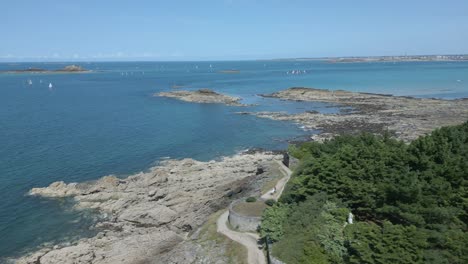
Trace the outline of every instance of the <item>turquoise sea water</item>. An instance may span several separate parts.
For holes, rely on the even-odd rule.
[[[163,158],[180,158],[189,157],[201,160],[213,159],[249,148],[281,149],[287,147],[287,140],[313,133],[301,130],[296,124],[256,118],[252,116],[235,114],[240,111],[276,111],[299,112],[314,110],[325,112],[338,111],[332,106],[321,103],[288,102],[258,97],[257,94],[268,93],[294,86],[300,86],[428,97],[455,98],[468,97],[468,62],[372,63],[331,64],[319,61],[298,62],[276,61],[246,61],[242,62],[136,62],[80,63],[83,67],[96,72],[80,74],[0,74],[0,258],[14,256],[44,243],[52,243],[92,234],[87,228],[93,220],[92,213],[70,211],[69,201],[42,199],[24,195],[33,187],[44,186],[60,179],[67,182],[91,180],[109,174],[126,175],[150,168]],[[181,85],[185,89],[209,88],[224,93],[242,97],[246,103],[258,105],[249,107],[230,107],[222,105],[185,103],[172,99],[150,96],[155,92],[171,90],[171,85]],[[34,67],[53,69],[61,68],[71,63],[30,63],[12,64],[2,63],[0,70]],[[228,69],[240,70],[239,74],[222,74],[217,71]],[[300,69],[301,74],[286,74]],[[48,83],[53,83],[53,89],[48,88]]]

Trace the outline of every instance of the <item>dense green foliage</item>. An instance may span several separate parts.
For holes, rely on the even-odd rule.
[[[272,205],[276,204],[276,201],[273,199],[269,199],[265,201],[265,204],[269,206],[274,206]]]
[[[275,242],[273,249],[274,255],[288,263],[468,263],[467,211],[468,207],[468,122],[458,126],[441,128],[427,136],[421,137],[407,145],[388,136],[377,136],[366,134],[358,136],[342,136],[323,143],[309,142],[290,149],[291,153],[301,161],[278,204],[265,211],[261,229],[263,235],[269,235]],[[347,215],[350,211],[355,215],[355,225],[345,225]]]

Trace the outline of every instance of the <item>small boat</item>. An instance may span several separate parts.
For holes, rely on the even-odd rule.
[[[53,87],[52,83],[49,83],[49,87],[48,85],[49,89],[53,88]]]
[[[29,85],[32,85],[33,84],[31,79],[29,79],[28,82]]]

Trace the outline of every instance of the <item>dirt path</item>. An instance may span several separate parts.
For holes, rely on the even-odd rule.
[[[278,200],[284,190],[285,186],[291,177],[292,171],[281,162],[277,161],[278,162],[280,171],[284,174],[284,177],[279,180],[276,184],[275,186],[277,191],[273,194],[270,193],[270,190],[261,196],[261,199],[266,200],[270,199],[274,199],[276,201]]]
[[[232,230],[228,228],[227,223],[228,219],[229,211],[226,211],[218,218],[217,223],[217,231],[225,235],[230,239],[239,243],[247,248],[248,252],[248,264],[266,264],[265,256],[262,251],[258,247],[257,241],[259,240],[259,236],[257,234],[245,232],[237,232]],[[269,191],[260,197],[265,200],[270,199],[278,200],[282,193],[286,184],[290,178],[292,173],[290,169],[281,162],[277,161],[280,171],[285,175],[275,185],[277,191],[271,195]]]
[[[260,237],[256,234],[244,232],[237,232],[232,230],[228,228],[227,224],[229,211],[226,211],[218,218],[217,223],[217,231],[225,235],[230,239],[239,243],[246,247],[248,251],[248,264],[266,264],[265,257],[262,250],[258,248],[257,242]]]

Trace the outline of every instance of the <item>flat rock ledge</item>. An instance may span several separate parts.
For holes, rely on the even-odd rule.
[[[201,103],[218,103],[227,105],[232,106],[245,106],[240,103],[241,98],[221,94],[208,89],[201,89],[194,91],[182,91],[162,92],[154,94],[154,96],[169,97],[188,102]]]
[[[307,101],[313,101],[331,103],[341,108],[341,114],[323,114],[315,112],[307,112],[296,114],[290,114],[279,112],[260,112],[254,113],[244,112],[240,114],[251,114],[263,118],[278,120],[292,121],[302,125],[304,129],[319,130],[320,134],[314,135],[312,139],[321,141],[342,134],[368,132],[376,134],[380,134],[386,131],[392,133],[398,138],[407,142],[415,139],[419,136],[429,133],[434,129],[444,126],[460,124],[468,120],[468,99],[448,100],[429,98],[417,98],[379,94],[351,92],[340,90],[333,91],[321,89],[296,87],[270,94],[261,96],[277,98],[284,100]]]
[[[250,195],[252,184],[260,179],[265,171],[273,167],[277,160],[281,160],[283,156],[267,152],[262,153],[240,154],[215,161],[202,162],[190,159],[164,161],[147,172],[143,172],[124,178],[118,178],[114,176],[107,176],[93,182],[73,183],[56,182],[45,188],[33,188],[28,194],[45,197],[71,197],[76,201],[75,210],[91,208],[97,209],[103,217],[94,227],[99,231],[95,237],[81,239],[71,243],[46,247],[15,260],[18,264],[93,263],[99,264],[130,263],[185,263],[180,257],[189,254],[183,249],[186,245],[183,241],[192,240],[191,236],[208,218],[213,213],[227,206],[232,200],[244,195]],[[167,255],[169,251],[184,253]],[[196,252],[189,252],[197,259]]]

